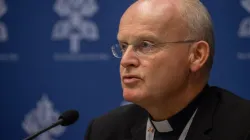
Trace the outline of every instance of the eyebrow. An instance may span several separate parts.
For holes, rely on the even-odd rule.
[[[140,40],[138,41],[146,40],[155,42],[160,40],[153,34],[148,32],[141,32],[135,35],[132,35],[132,43],[133,41],[137,41]],[[128,38],[129,35],[122,35],[118,34],[117,36],[117,40],[121,42],[128,42],[129,39]]]

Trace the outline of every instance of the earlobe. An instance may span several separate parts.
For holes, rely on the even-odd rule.
[[[193,72],[195,72],[201,69],[205,64],[208,58],[209,54],[209,47],[208,43],[207,43],[204,41],[200,41],[196,43],[192,46],[190,56],[190,63],[191,61],[190,70]]]

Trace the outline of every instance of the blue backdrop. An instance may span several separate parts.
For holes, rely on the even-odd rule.
[[[80,115],[79,121],[75,124],[66,128],[62,127],[58,127],[39,137],[38,140],[55,140],[82,139],[89,121],[93,118],[123,104],[122,92],[120,84],[119,73],[119,60],[113,57],[110,50],[110,46],[116,41],[116,37],[119,21],[122,14],[125,10],[134,0],[51,0],[0,0],[0,79],[1,126],[0,139],[14,140],[21,139],[34,132],[48,125],[57,119],[59,114],[68,109],[75,109],[79,111]],[[216,38],[216,48],[215,61],[211,76],[210,84],[219,86],[230,90],[236,94],[244,98],[250,99],[250,85],[248,81],[250,76],[250,0],[203,0],[202,2],[206,5],[213,18]]]

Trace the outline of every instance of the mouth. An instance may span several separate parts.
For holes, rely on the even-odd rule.
[[[127,76],[123,76],[122,79],[123,83],[127,85],[130,85],[135,84],[141,80],[141,78],[137,76],[133,75],[125,75]]]

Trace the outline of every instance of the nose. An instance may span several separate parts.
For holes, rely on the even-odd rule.
[[[133,67],[138,67],[139,65],[139,61],[137,56],[135,52],[136,51],[134,51],[132,46],[130,46],[126,49],[125,53],[124,53],[120,63],[124,68]]]

